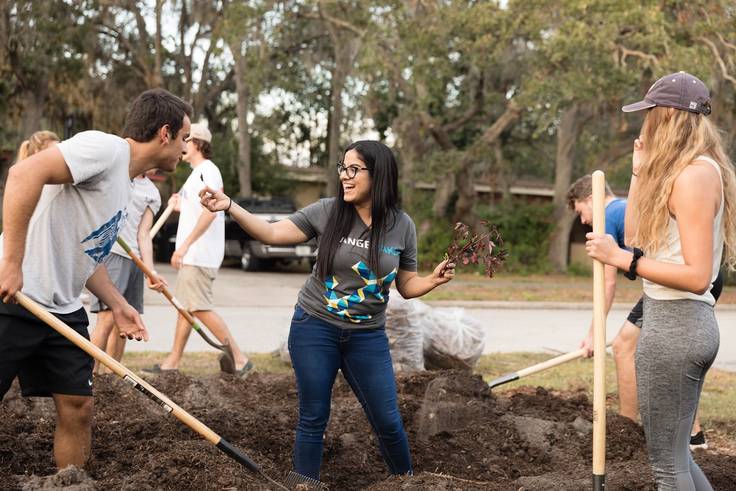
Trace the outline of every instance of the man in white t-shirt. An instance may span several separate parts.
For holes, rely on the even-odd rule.
[[[110,280],[103,262],[111,250],[124,221],[131,194],[131,178],[153,168],[173,171],[181,158],[190,126],[191,106],[163,89],[153,89],[143,93],[133,102],[127,116],[122,138],[97,131],[86,131],[17,163],[10,169],[5,190],[0,256],[0,346],[0,399],[7,391],[17,375],[23,396],[53,396],[57,414],[54,438],[54,455],[58,469],[71,465],[82,466],[88,461],[91,445],[91,424],[93,415],[92,382],[93,359],[14,301],[19,290],[40,304],[87,339],[87,316],[79,298],[84,286],[109,306],[120,333],[130,339],[147,340],[148,334],[136,310],[128,304]]]
[[[159,191],[145,173],[136,177],[133,181],[132,197],[127,210],[127,220],[119,235],[131,248],[134,254],[142,260],[150,269],[154,270],[152,242],[150,232],[154,217],[161,205],[161,199]],[[144,274],[119,244],[115,243],[110,254],[105,261],[105,266],[112,281],[125,299],[139,314],[143,314]],[[97,314],[97,321],[91,337],[92,342],[120,362],[124,351],[126,339],[120,337],[112,315],[110,308],[99,299],[93,296],[90,311]],[[156,275],[153,282],[148,281],[149,288],[160,291],[167,284],[161,275]],[[95,374],[101,367],[96,362]]]
[[[223,212],[212,213],[201,206],[198,192],[206,186],[222,191],[223,183],[219,169],[210,159],[212,155],[211,133],[204,125],[194,123],[191,127],[184,158],[190,163],[193,170],[179,193],[172,196],[170,201],[180,213],[176,241],[176,249],[171,258],[171,265],[179,270],[176,285],[176,298],[215,335],[221,343],[228,343],[234,355],[235,373],[245,378],[254,366],[240,349],[223,319],[213,309],[213,282],[224,257],[225,228]],[[192,328],[184,317],[179,313],[172,351],[164,361],[144,370],[154,373],[171,370],[177,370]],[[232,367],[227,367],[227,359],[221,356],[220,361],[222,371],[231,371]]]

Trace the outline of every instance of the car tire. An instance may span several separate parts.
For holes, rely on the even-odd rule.
[[[250,272],[259,270],[261,266],[261,261],[253,253],[250,243],[245,243],[242,248],[241,261],[241,268],[245,271],[250,271]]]

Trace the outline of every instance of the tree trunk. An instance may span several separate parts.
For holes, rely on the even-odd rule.
[[[556,224],[550,239],[549,260],[554,269],[559,272],[565,271],[568,265],[569,253],[569,242],[570,234],[574,220],[574,214],[567,209],[566,194],[571,182],[575,147],[582,128],[582,117],[581,110],[578,104],[574,104],[563,112],[557,134],[557,146],[555,167],[554,208],[553,222]]]
[[[23,109],[21,117],[21,136],[23,140],[29,138],[33,133],[42,129],[42,121],[44,114],[46,87],[46,82],[38,82],[34,87],[24,91],[21,97],[21,106]]]
[[[240,190],[239,191],[240,196],[247,197],[251,197],[252,193],[251,172],[251,137],[247,118],[249,105],[250,91],[246,77],[247,71],[247,64],[246,57],[240,52],[240,46],[234,46],[231,50],[235,60],[235,79],[237,99],[237,107],[236,107],[238,126],[237,132],[238,140],[238,163],[237,167]]]
[[[334,166],[341,158],[341,129],[344,117],[342,97],[345,84],[351,68],[354,57],[351,52],[350,42],[340,46],[340,40],[333,39],[335,55],[335,66],[332,72],[331,89],[331,99],[328,129],[328,151],[326,196],[332,196],[336,195],[338,176],[333,170]]]
[[[453,217],[453,222],[461,222],[474,227],[478,219],[475,213],[474,208],[476,201],[474,170],[472,162],[468,162],[463,165],[457,174],[456,180],[458,193],[458,199],[455,206],[455,211]]]
[[[154,60],[153,75],[151,83],[152,87],[160,87],[163,85],[162,70],[162,53],[163,49],[162,42],[162,11],[164,0],[156,0],[155,11],[155,18],[156,30],[154,36],[154,47],[155,51],[154,56]]]

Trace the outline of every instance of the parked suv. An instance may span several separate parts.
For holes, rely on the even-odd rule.
[[[291,246],[274,246],[266,245],[252,238],[227,214],[225,220],[225,258],[238,258],[243,269],[250,272],[266,268],[278,261],[283,263],[296,262],[306,262],[311,266],[315,264],[317,253],[317,245],[314,239],[302,244]],[[251,213],[270,222],[274,222],[284,219],[293,213],[296,209],[292,200],[286,197],[267,198],[233,198],[237,203]],[[176,219],[169,221],[162,229],[156,239],[156,257],[158,261],[168,262],[175,249],[177,222]]]
[[[278,246],[266,245],[252,238],[228,215],[225,224],[225,257],[239,257],[243,269],[247,271],[255,271],[276,262],[308,262],[312,267],[316,261],[317,251],[317,241],[313,239],[305,243],[292,246]],[[275,197],[270,199],[258,198],[235,198],[236,202],[251,213],[272,223],[286,218],[296,211],[293,201],[289,198],[283,197]]]

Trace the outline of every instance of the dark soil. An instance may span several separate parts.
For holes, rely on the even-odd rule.
[[[562,393],[526,388],[492,395],[479,376],[453,371],[398,376],[401,411],[408,431],[416,473],[415,477],[389,477],[359,404],[341,377],[335,385],[330,425],[326,434],[322,479],[333,489],[408,490],[579,490],[591,488],[592,405],[584,392]],[[14,386],[0,405],[0,489],[112,489],[135,490],[271,489],[264,480],[253,475],[114,375],[98,376],[95,385],[95,415],[92,460],[84,471],[56,475],[51,448],[55,416],[53,404],[49,399],[23,399]],[[242,449],[271,476],[282,481],[290,468],[297,410],[294,378],[286,375],[254,374],[246,382],[227,376],[189,377],[177,373],[150,378],[153,385],[228,441]],[[654,490],[641,427],[609,412],[607,419],[607,489]],[[695,455],[716,490],[736,490],[736,457],[710,450]]]

